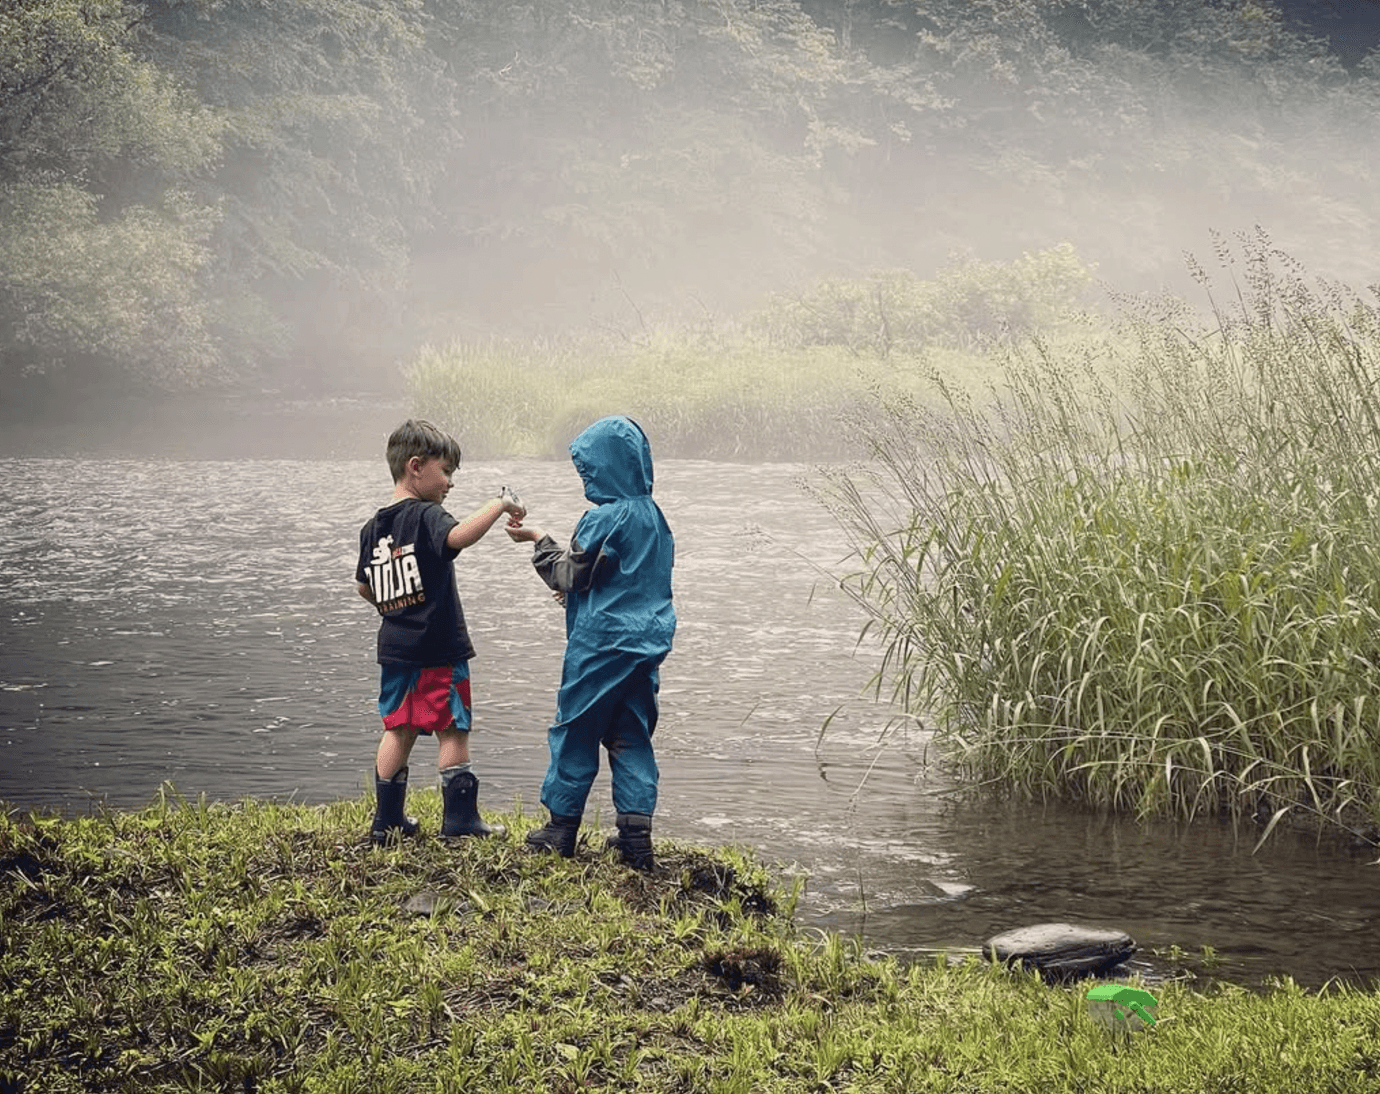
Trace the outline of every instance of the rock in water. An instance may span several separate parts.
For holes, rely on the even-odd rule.
[[[1127,960],[1136,951],[1136,942],[1124,932],[1103,928],[1077,926],[1063,923],[1051,923],[1023,927],[994,936],[981,947],[984,956],[1006,963],[1020,962],[1024,967],[1038,970],[1047,977],[1070,978],[1101,973]]]

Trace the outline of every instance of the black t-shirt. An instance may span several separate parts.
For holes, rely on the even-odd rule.
[[[370,586],[382,619],[378,635],[378,663],[425,667],[469,661],[474,655],[456,585],[453,562],[459,552],[446,546],[447,533],[458,523],[440,504],[409,497],[382,509],[362,528],[356,580]]]

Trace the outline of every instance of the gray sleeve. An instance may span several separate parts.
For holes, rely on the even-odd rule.
[[[585,552],[573,538],[569,549],[562,550],[548,534],[536,543],[533,558],[533,564],[538,573],[551,589],[561,591],[580,591],[589,587],[599,556]]]

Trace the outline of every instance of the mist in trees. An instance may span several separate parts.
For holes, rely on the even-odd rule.
[[[1371,283],[1380,240],[1376,155],[1380,155],[1380,4],[1250,0],[578,0],[495,3],[490,0],[149,0],[13,0],[0,11],[0,374],[7,384],[178,388],[269,385],[314,392],[382,389],[420,343],[454,336],[548,334],[600,325],[633,331],[655,320],[731,321],[775,292],[806,294],[817,280],[904,269],[928,277],[958,256],[1005,261],[1067,243],[1110,284],[1130,291],[1179,285],[1186,252],[1209,248],[1211,235],[1263,226],[1279,246],[1321,275]]]

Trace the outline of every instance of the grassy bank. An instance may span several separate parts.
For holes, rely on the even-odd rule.
[[[1128,309],[1117,339],[1072,355],[1037,343],[1008,357],[990,400],[978,403],[953,390],[942,403],[888,398],[854,430],[870,444],[871,465],[834,474],[828,495],[856,543],[858,566],[847,582],[887,643],[884,679],[905,711],[937,726],[941,746],[979,781],[1123,809],[1191,816],[1200,811],[1256,814],[1271,827],[1290,814],[1338,822],[1373,841],[1380,814],[1380,546],[1376,522],[1380,483],[1380,314],[1376,298],[1308,282],[1263,241],[1254,241],[1240,258],[1240,282],[1206,327],[1185,306],[1159,300]]]
[[[0,1090],[55,1094],[72,1091],[388,1091],[909,1092],[1372,1090],[1380,1079],[1380,998],[1340,987],[1314,995],[1287,984],[1265,995],[1225,987],[1203,996],[1171,983],[1158,989],[1160,1023],[1138,1034],[1111,1034],[1088,1015],[1083,986],[1056,986],[981,965],[908,967],[867,956],[846,940],[800,932],[762,869],[733,852],[663,846],[661,873],[633,873],[588,846],[572,861],[526,853],[520,838],[536,821],[511,815],[509,839],[448,847],[426,837],[400,848],[373,849],[363,837],[371,804],[357,800],[325,806],[185,803],[165,798],[146,810],[67,819],[5,815],[0,824]],[[413,795],[422,819],[435,831],[440,802],[434,791]]]

